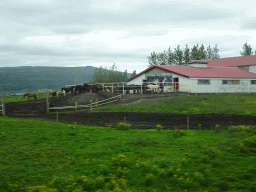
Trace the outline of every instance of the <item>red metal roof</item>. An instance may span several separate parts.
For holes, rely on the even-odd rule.
[[[165,71],[171,73],[176,74],[180,76],[188,77],[209,78],[256,78],[256,74],[254,73],[248,72],[240,69],[228,67],[202,67],[182,66],[175,66],[159,65],[155,65],[143,71],[135,76],[130,78],[125,82],[128,82],[137,77],[150,70],[154,68],[157,68]]]
[[[252,65],[256,65],[256,55],[251,55],[247,56],[243,56],[235,57],[225,58],[215,59],[207,60],[208,64],[207,66],[221,66],[226,67],[239,66]]]
[[[210,62],[206,61],[196,60],[192,60],[187,63],[189,64],[195,64],[193,63],[200,64],[208,64]]]
[[[248,72],[240,69],[228,67],[202,67],[182,66],[164,66],[160,65],[162,66],[155,66],[155,67],[166,71],[172,73],[182,76],[189,77],[194,77],[223,78],[256,78],[256,74],[254,73]]]

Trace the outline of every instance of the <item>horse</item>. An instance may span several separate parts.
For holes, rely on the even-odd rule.
[[[57,96],[57,91],[52,91],[49,93],[53,96],[51,97]]]
[[[82,93],[85,92],[86,92],[87,88],[82,85],[76,85],[75,88],[75,95],[78,91],[80,95]]]
[[[28,96],[28,100],[30,100],[30,97],[34,97],[34,99],[37,99],[37,94],[35,93],[27,93],[23,95],[25,96],[23,97]]]
[[[91,84],[87,84],[87,83],[83,85],[84,90],[88,90],[86,91],[89,92],[97,93],[97,85]]]
[[[150,92],[155,92],[160,93],[161,90],[159,85],[149,84],[151,85],[147,85],[147,87],[152,91]]]
[[[56,93],[58,99],[59,94],[60,95],[66,96],[66,94],[65,90],[61,91],[57,91]]]

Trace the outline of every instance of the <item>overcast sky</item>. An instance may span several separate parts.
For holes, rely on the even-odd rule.
[[[254,0],[181,0],[177,1],[167,0],[72,0],[0,0],[0,23],[1,27],[0,34],[0,67],[29,66],[53,66],[74,67],[79,66],[110,67],[115,63],[119,72],[127,69],[130,74],[134,69],[138,73],[146,69],[148,64],[148,57],[152,51],[162,52],[170,47],[173,51],[179,44],[183,49],[187,43],[190,49],[197,43],[213,47],[218,44],[220,58],[239,56],[243,46],[246,42],[252,46],[254,52],[256,48],[256,4]]]

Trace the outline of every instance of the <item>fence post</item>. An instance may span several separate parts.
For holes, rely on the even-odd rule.
[[[124,116],[124,123],[126,123],[126,116]]]
[[[189,130],[189,116],[187,116],[187,130]]]
[[[112,84],[112,94],[113,92],[113,82]]]
[[[97,97],[96,99],[96,108],[98,106]]]
[[[124,82],[123,84],[123,96],[124,94]]]
[[[57,109],[56,118],[57,124],[58,122],[58,111]]]
[[[142,84],[141,86],[141,95],[142,93]]]
[[[2,114],[4,117],[5,113],[5,109],[4,98],[3,89],[1,86],[1,90],[2,102]]]
[[[75,109],[77,112],[77,100],[75,103]]]
[[[48,99],[49,95],[48,90],[47,88],[47,95],[46,99],[47,111],[46,111],[48,114],[49,110],[49,97]]]
[[[92,111],[92,100],[90,100],[90,111]]]

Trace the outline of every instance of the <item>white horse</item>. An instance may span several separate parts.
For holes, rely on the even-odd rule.
[[[66,94],[65,90],[61,91],[57,91],[56,93],[58,99],[59,94],[60,95],[66,96]]]
[[[160,93],[161,90],[159,85],[155,85],[151,84],[146,86],[152,91],[150,92],[155,92]]]

